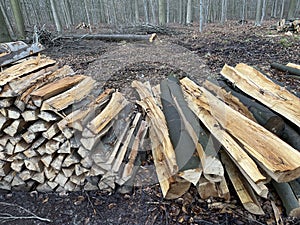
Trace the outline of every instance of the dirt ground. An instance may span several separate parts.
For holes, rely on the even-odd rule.
[[[274,20],[261,27],[256,27],[250,22],[242,26],[236,22],[231,22],[224,26],[220,25],[209,24],[203,33],[197,33],[197,26],[185,27],[171,26],[169,30],[180,31],[175,35],[158,35],[158,39],[154,43],[136,42],[110,42],[91,40],[66,40],[53,42],[44,53],[48,56],[58,61],[61,65],[68,64],[78,73],[89,75],[97,80],[99,90],[109,87],[115,88],[126,94],[129,99],[134,100],[134,95],[130,85],[133,80],[149,81],[154,85],[170,74],[174,74],[179,77],[188,76],[199,82],[207,78],[217,78],[221,69],[225,63],[233,66],[241,62],[258,67],[275,80],[290,89],[295,93],[300,91],[300,81],[294,78],[287,77],[285,73],[270,68],[270,63],[275,62],[285,64],[289,62],[300,64],[300,35],[287,36],[270,29]],[[142,183],[137,181],[131,191],[126,194],[117,193],[109,194],[101,191],[64,193],[10,192],[1,192],[0,197],[0,220],[6,224],[148,224],[239,224],[275,224],[271,202],[267,200],[260,200],[266,215],[262,216],[251,215],[243,208],[236,195],[230,186],[232,198],[228,203],[221,199],[213,199],[201,200],[195,188],[191,188],[189,192],[177,200],[163,200],[151,162],[144,162],[139,175],[148,175],[143,178],[149,181]],[[300,222],[286,217],[283,210],[282,217],[285,224],[300,224]],[[282,211],[283,209],[280,202],[270,186],[271,197]],[[30,218],[30,212],[42,218]],[[41,220],[47,218],[52,222]]]

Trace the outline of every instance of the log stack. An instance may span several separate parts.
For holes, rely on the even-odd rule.
[[[300,33],[300,19],[287,20],[284,19],[280,20],[277,24],[277,31],[280,32],[288,32],[288,31],[296,33]]]
[[[287,214],[291,216],[300,217],[299,194],[300,161],[299,144],[299,138],[300,116],[300,99],[283,88],[275,84],[260,72],[245,64],[239,64],[235,67],[225,66],[220,73],[227,82],[205,81],[200,85],[186,77],[180,80],[174,77],[170,77],[162,81],[160,86],[153,87],[148,83],[133,81],[132,87],[136,89],[140,100],[131,103],[119,92],[112,89],[95,90],[95,80],[88,76],[77,74],[68,66],[59,67],[54,60],[38,55],[18,62],[0,72],[0,188],[8,190],[37,190],[43,192],[52,191],[101,190],[113,191],[118,187],[131,186],[141,161],[141,154],[146,138],[150,139],[154,165],[163,196],[170,199],[178,198],[186,192],[192,184],[196,186],[201,198],[219,197],[229,201],[230,197],[228,185],[229,180],[245,208],[252,214],[264,215],[259,198],[269,199],[269,186],[273,185],[284,204]]]
[[[135,164],[140,141],[147,131],[147,124],[142,118],[141,114],[133,111],[133,105],[128,102],[122,94],[111,89],[106,90],[95,96],[95,80],[87,76],[75,74],[69,66],[58,67],[54,60],[39,55],[29,58],[3,70],[0,74],[0,159],[1,165],[0,172],[1,180],[0,185],[2,189],[10,190],[14,189],[46,191],[66,191],[102,189],[111,190],[115,188],[115,184],[125,184],[131,177],[135,169]]]

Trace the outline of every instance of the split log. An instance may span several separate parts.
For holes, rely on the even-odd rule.
[[[294,68],[300,70],[300,65],[293,63],[288,63],[286,66]]]
[[[30,94],[33,101],[36,106],[40,107],[43,100],[46,100],[54,96],[62,93],[76,85],[80,82],[86,77],[82,75],[74,75],[76,76],[67,77],[60,79],[45,85],[42,87],[34,91]]]
[[[223,128],[237,139],[252,156],[256,161],[272,178],[278,182],[288,182],[300,176],[300,153],[289,145],[267,130],[251,120],[250,120],[231,108],[211,94],[210,92],[203,88],[196,85],[187,78],[185,78],[180,81],[184,86],[186,92],[190,95],[193,102],[201,109],[207,110],[218,122]]]
[[[253,99],[242,94],[236,91],[226,83],[222,81],[214,81],[221,87],[227,91],[227,95],[231,94],[238,98],[249,110],[255,118],[258,123],[267,129],[281,138],[286,142],[296,149],[300,151],[300,135],[290,124],[277,114],[276,114],[267,107],[258,102]],[[209,89],[211,87],[204,85]]]
[[[198,134],[200,134],[200,130],[201,128],[197,118],[195,118],[193,114],[188,108],[185,102],[180,88],[174,79],[170,78],[167,80],[163,80],[161,83],[161,102],[163,106],[163,110],[165,115],[170,136],[172,144],[175,148],[176,159],[180,172],[190,169],[198,169],[200,170],[196,170],[201,174],[203,169],[200,169],[200,162],[199,157],[202,163],[202,168],[206,168],[205,165],[205,160],[206,156],[202,146],[198,141]],[[193,156],[196,148],[199,158]],[[186,151],[182,151],[182,149],[186,149]],[[190,164],[193,160],[193,165]],[[185,114],[181,111],[184,110]],[[189,120],[187,121],[186,115]],[[207,173],[208,177],[210,175]],[[193,124],[193,127],[190,125]]]
[[[94,86],[95,80],[94,80],[90,77],[85,77],[82,81],[77,84],[67,91],[48,99],[44,101],[41,107],[41,110],[48,110],[56,112],[58,112],[66,108],[70,105],[80,101],[81,100],[86,97],[90,93]]]
[[[149,136],[151,140],[152,148],[152,152],[156,169],[156,171],[163,195],[164,197],[169,199],[176,198],[184,194],[188,190],[190,186],[190,182],[188,182],[178,176],[178,166],[176,162],[176,157],[174,149],[170,140],[169,135],[168,129],[166,123],[165,116],[157,105],[157,104],[149,89],[141,83],[137,81],[133,81],[132,86],[138,91],[141,100],[137,102],[144,110],[147,114],[147,116],[151,125],[149,131]]]
[[[223,76],[231,82],[235,84],[241,90],[270,108],[288,119],[293,123],[300,127],[300,111],[298,110],[300,107],[300,100],[295,96],[286,90],[279,86],[275,84],[261,73],[253,68],[244,64],[238,64],[235,68],[225,65],[221,72],[222,76]]]
[[[241,174],[236,166],[235,166],[226,153],[222,152],[224,153],[221,153],[221,159],[225,166],[226,170],[227,173],[232,183],[234,188],[237,193],[239,198],[245,209],[251,213],[258,215],[264,215],[264,213],[257,199],[250,186]]]
[[[287,183],[278,183],[274,181],[272,183],[277,193],[282,201],[284,207],[288,216],[297,217],[295,218],[300,218],[300,206],[298,200],[292,190],[289,184]]]
[[[211,182],[204,177],[201,177],[197,186],[197,190],[199,194],[202,199],[207,199],[211,197],[220,198],[222,198],[229,202],[230,199],[230,194],[226,181],[224,177],[222,178],[221,182]]]
[[[298,69],[294,67],[287,66],[277,63],[271,63],[271,67],[277,69],[281,71],[288,72],[291,74],[295,75],[300,76],[300,69]]]
[[[88,125],[89,130],[93,132],[95,135],[101,132],[101,131],[113,118],[117,116],[120,111],[128,104],[128,102],[121,93],[117,92],[114,92],[110,101],[103,111],[92,120]]]
[[[43,68],[49,66],[54,65],[56,61],[46,58],[33,57],[33,58],[23,61],[23,62],[10,67],[1,72],[0,73],[0,86],[3,86],[13,80],[18,78],[19,77],[26,75]]]
[[[36,45],[36,43],[29,46],[22,45],[22,47],[15,51],[10,52],[10,53],[5,55],[0,58],[0,67],[2,67],[19,60],[29,56],[40,52],[45,49],[41,44],[37,43]],[[20,44],[20,42],[15,42],[16,44]]]
[[[147,41],[152,42],[156,39],[157,35],[154,33],[149,35],[144,35],[126,34],[92,34],[78,35],[72,34],[74,35],[69,35],[60,37],[60,38],[67,39],[94,39],[98,40],[115,41]]]

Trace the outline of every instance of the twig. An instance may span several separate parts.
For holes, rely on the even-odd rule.
[[[17,207],[23,210],[31,215],[32,216],[15,216],[8,213],[0,213],[0,220],[5,220],[1,222],[3,222],[9,220],[26,219],[36,219],[42,221],[48,222],[52,222],[52,220],[46,218],[40,217],[35,214],[27,209],[19,205],[10,203],[2,202],[0,202],[0,204],[6,206]]]

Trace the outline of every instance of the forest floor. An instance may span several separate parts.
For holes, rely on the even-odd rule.
[[[221,69],[225,63],[233,66],[241,62],[258,67],[278,82],[296,92],[300,92],[300,80],[287,77],[285,73],[279,72],[270,68],[270,63],[275,62],[285,64],[289,62],[300,64],[300,35],[294,35],[290,36],[278,33],[270,28],[275,21],[266,23],[260,27],[255,27],[251,22],[241,25],[236,22],[230,22],[224,26],[220,25],[209,24],[203,33],[197,32],[197,27],[170,26],[169,30],[176,31],[177,34],[167,35],[158,35],[158,39],[154,43],[136,42],[110,42],[91,40],[73,40],[57,41],[43,53],[56,60],[62,65],[68,64],[78,73],[89,75],[97,80],[99,88],[113,87],[126,94],[128,98],[134,100],[134,94],[130,86],[132,80],[150,81],[154,86],[171,73],[180,76],[189,76],[198,81],[208,78],[218,77]],[[126,194],[115,193],[111,194],[99,191],[66,193],[6,192],[0,193],[0,220],[8,224],[137,224],[240,224],[276,224],[270,200],[261,200],[264,216],[253,215],[244,210],[236,195],[230,186],[232,198],[228,203],[221,199],[213,199],[201,200],[195,188],[191,187],[190,191],[177,200],[164,200],[157,182],[154,165],[145,161],[138,174],[138,178],[131,192]],[[51,219],[50,223],[35,219],[25,218],[31,215],[27,210],[41,217]],[[283,224],[300,224],[300,222],[287,217],[282,213]],[[270,187],[275,203],[283,210],[280,201]],[[8,220],[2,219],[9,214],[13,217]]]

